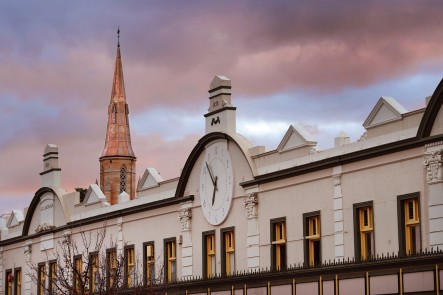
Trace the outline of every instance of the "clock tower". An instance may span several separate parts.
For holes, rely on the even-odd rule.
[[[129,122],[129,108],[127,103],[124,84],[122,62],[120,50],[120,44],[118,41],[117,51],[111,96],[108,108],[108,119],[105,143],[103,151],[100,160],[100,187],[102,191],[111,205],[118,203],[118,196],[124,192],[128,194],[131,200],[135,198],[135,186],[136,158],[132,148],[131,142]],[[120,31],[118,29],[118,39]]]

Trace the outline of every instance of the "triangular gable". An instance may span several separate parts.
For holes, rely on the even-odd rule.
[[[148,188],[155,187],[159,185],[159,183],[163,181],[163,179],[156,169],[154,168],[147,168],[144,173],[142,177],[139,181],[138,184],[137,189],[140,190]]]
[[[402,115],[408,111],[392,97],[388,97],[382,96],[377,103],[363,124],[363,127],[367,129],[381,124],[398,120],[402,120]]]
[[[105,196],[97,184],[91,184],[87,190],[85,198],[83,202],[86,205],[93,204],[106,201],[106,197]]]
[[[277,149],[279,152],[306,146],[315,146],[317,143],[309,132],[301,125],[294,125],[296,126],[291,125],[280,143]]]
[[[12,211],[9,217],[8,221],[6,225],[8,228],[11,227],[18,225],[24,221],[24,215],[22,211],[20,210],[12,210]]]

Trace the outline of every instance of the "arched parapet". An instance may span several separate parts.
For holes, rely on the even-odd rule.
[[[250,156],[249,149],[252,148],[252,144],[245,138],[237,133],[229,135],[225,133],[219,132],[214,132],[206,135],[199,140],[197,144],[191,152],[185,164],[179,179],[175,195],[175,198],[179,198],[183,196],[185,192],[188,181],[191,173],[197,161],[201,154],[205,149],[206,146],[210,143],[217,140],[223,139],[233,143],[241,150],[245,158],[249,165],[249,167],[253,176],[257,176],[257,170],[253,161]]]
[[[48,187],[41,187],[35,194],[27,211],[23,226],[22,236],[26,236],[35,233],[29,231],[41,232],[51,230],[57,226],[64,225],[69,222],[69,216],[70,216],[63,198],[65,192],[61,190]]]
[[[437,135],[439,134],[443,134],[443,111],[442,107],[443,103],[443,79],[442,79],[433,94],[427,106],[419,127],[417,134],[417,138],[421,139],[424,138]]]

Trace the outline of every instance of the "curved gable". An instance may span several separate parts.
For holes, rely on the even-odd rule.
[[[443,103],[443,79],[442,79],[433,94],[427,106],[421,122],[419,128],[417,135],[418,138],[423,138],[431,136],[437,118],[440,118],[441,121],[443,121],[443,111],[441,111]]]
[[[251,147],[246,147],[244,142],[238,142],[243,140],[240,136],[238,138],[234,138],[229,135],[225,133],[218,132],[214,132],[206,135],[199,140],[197,144],[191,152],[185,164],[179,179],[175,195],[175,198],[179,198],[183,196],[191,173],[196,162],[200,155],[204,150],[206,145],[215,140],[221,139],[225,139],[231,142],[236,144],[243,153],[248,163],[253,175],[256,175],[256,171],[255,166],[250,157],[246,156],[248,155],[247,149]]]
[[[25,236],[29,234],[30,229],[34,229],[38,232],[41,232],[49,230],[62,223],[67,221],[66,216],[65,207],[62,200],[58,194],[54,189],[47,187],[41,187],[35,194],[27,211],[23,226],[22,236]],[[38,207],[41,210],[36,211]]]

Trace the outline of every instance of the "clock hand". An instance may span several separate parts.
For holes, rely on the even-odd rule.
[[[218,178],[216,175],[214,185],[213,195],[212,202],[212,207],[214,204],[215,200],[215,196],[217,189],[217,182]]]
[[[211,171],[209,164],[205,161],[207,168],[208,171],[210,175],[211,179],[212,182],[215,187],[216,185],[216,181],[214,181],[214,178]]]

